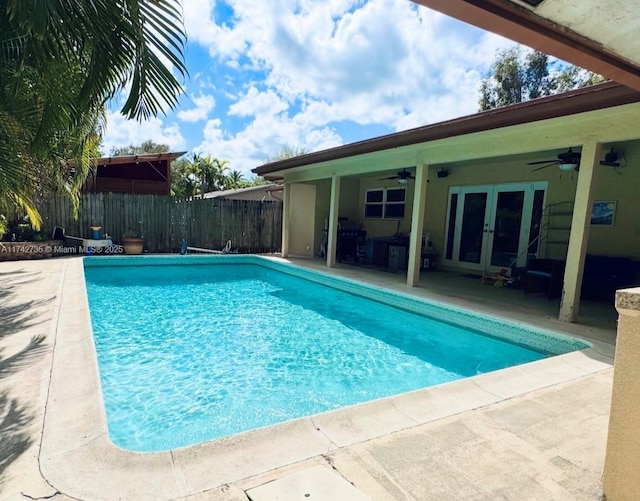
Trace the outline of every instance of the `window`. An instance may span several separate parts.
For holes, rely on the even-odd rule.
[[[403,219],[405,211],[405,188],[382,188],[378,189],[366,190],[364,217],[367,218],[393,219]]]

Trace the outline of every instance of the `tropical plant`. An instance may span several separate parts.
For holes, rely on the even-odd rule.
[[[130,144],[129,146],[119,147],[112,147],[109,154],[112,156],[135,155],[153,153],[165,153],[170,151],[169,145],[157,143],[150,139],[149,139],[138,145]]]
[[[202,156],[194,153],[190,159],[182,159],[175,162],[172,167],[172,195],[182,197],[191,197],[197,194],[202,196],[207,192],[223,190],[229,188],[232,182],[233,174],[229,174],[228,161],[219,159],[208,155]]]
[[[225,181],[228,169],[228,160],[220,160],[209,155],[201,156],[194,153],[192,163],[193,173],[195,177],[199,192],[203,195],[208,192],[221,190],[225,189]]]
[[[248,182],[240,171],[236,170],[232,170],[226,177],[224,181],[225,187],[227,189],[236,189],[243,188],[249,186]]]
[[[573,89],[590,85],[604,81],[603,77],[578,67],[559,62],[550,62],[547,55],[539,51],[525,51],[517,46],[498,52],[489,74],[481,82],[480,90],[479,105],[480,110],[487,110],[536,98],[564,92]]]
[[[185,38],[179,0],[95,0],[91,2],[80,0],[41,0],[37,2],[18,0],[0,0],[0,214],[20,209],[26,212],[34,226],[38,226],[39,219],[34,202],[38,195],[54,188],[77,194],[89,170],[91,157],[95,155],[104,118],[103,111],[106,102],[127,88],[122,113],[129,118],[144,119],[175,106],[182,87],[172,72],[172,66],[181,76],[186,74],[182,52]],[[74,175],[70,177],[67,162],[73,160]]]
[[[197,179],[193,173],[193,169],[190,159],[182,158],[173,162],[171,166],[171,195],[182,198],[190,198],[199,193],[198,192]]]
[[[298,147],[284,146],[279,153],[270,158],[268,162],[274,162],[294,157],[303,155],[309,152],[303,147]]]

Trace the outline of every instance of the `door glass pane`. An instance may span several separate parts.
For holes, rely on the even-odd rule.
[[[483,240],[483,236],[485,216],[487,200],[487,193],[467,193],[464,198],[461,233],[459,255],[459,261],[474,263],[480,263]]]
[[[537,257],[537,250],[539,246],[540,231],[543,212],[543,205],[545,190],[536,190],[534,193],[531,224],[530,227],[528,247],[527,258],[527,265],[531,258]]]
[[[447,234],[446,255],[446,259],[450,260],[453,256],[453,245],[454,241],[456,220],[458,200],[458,194],[454,192],[451,196],[449,212],[449,225]]]
[[[512,192],[498,192],[496,204],[496,208],[495,225],[493,229],[493,243],[490,264],[494,266],[509,267],[516,262],[518,253],[525,191],[514,191]]]

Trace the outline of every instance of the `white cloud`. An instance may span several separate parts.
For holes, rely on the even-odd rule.
[[[283,99],[279,97],[275,91],[270,89],[264,92],[259,92],[256,87],[252,86],[244,95],[238,97],[238,101],[229,107],[229,114],[245,117],[250,116],[271,115],[277,115],[287,110],[290,106]]]
[[[164,124],[160,118],[153,118],[147,121],[140,122],[132,120],[127,120],[120,112],[107,112],[107,130],[103,138],[102,149],[104,154],[108,154],[112,147],[123,147],[131,144],[138,145],[146,140],[150,139],[157,143],[168,145],[173,152],[186,148],[186,142],[177,124]]]
[[[191,100],[195,105],[195,107],[187,110],[181,110],[177,112],[177,117],[181,120],[187,122],[196,122],[206,120],[215,106],[215,99],[213,95],[200,94],[200,96],[191,96]]]
[[[176,112],[177,119],[187,122],[206,121],[201,134],[191,126],[188,147],[230,161],[230,167],[247,173],[288,146],[313,151],[342,144],[346,140],[339,135],[351,124],[398,131],[473,113],[477,108],[479,82],[495,58],[496,50],[513,45],[511,41],[470,27],[406,0],[272,0],[265,2],[250,0],[189,0],[184,2],[185,22],[189,43],[202,45],[211,57],[210,61],[200,61],[193,81],[187,83],[195,107]],[[124,122],[121,118],[110,124],[105,144],[124,145],[150,138],[183,148],[186,142],[176,124],[155,119],[141,126]]]
[[[283,116],[274,117],[264,115],[259,117],[244,129],[234,134],[224,130],[219,119],[209,120],[203,132],[203,140],[193,151],[197,153],[210,154],[215,157],[228,160],[231,168],[242,172],[247,176],[251,176],[251,169],[265,162],[282,151],[286,147],[296,148],[303,147],[308,151],[321,150],[342,144],[341,138],[329,127],[316,128],[311,130],[299,127],[290,119]]]

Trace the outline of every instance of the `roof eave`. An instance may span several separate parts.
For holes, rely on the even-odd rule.
[[[637,61],[630,61],[615,53],[609,52],[599,41],[584,37],[568,28],[538,15],[532,9],[519,5],[513,1],[497,0],[413,0],[414,2],[462,21],[505,37],[596,73],[640,91],[640,68]]]
[[[255,174],[271,179],[281,178],[284,171],[295,168],[370,153],[451,137],[485,131],[601,109],[640,101],[640,92],[614,82],[607,82],[597,85],[486,111],[467,116],[374,138],[262,165],[252,170]]]

